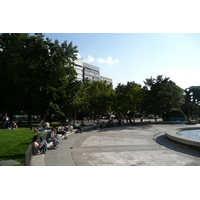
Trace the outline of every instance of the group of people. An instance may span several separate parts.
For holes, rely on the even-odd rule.
[[[94,125],[95,129],[101,129],[103,126],[104,123],[107,127],[117,126],[121,126],[121,119],[119,119],[115,122],[114,123],[112,119],[107,120],[106,122],[104,121],[101,122],[99,119],[97,119],[94,121]]]
[[[7,113],[3,116],[3,123],[1,124],[3,124],[2,128],[13,129],[17,129],[18,127],[17,123],[16,122],[12,122],[11,126],[10,123],[10,118]]]
[[[31,144],[32,144],[34,150],[34,154],[46,154],[47,150],[47,142],[53,142],[53,149],[57,149],[58,147],[59,142],[58,140],[60,139],[58,135],[56,133],[56,129],[54,128],[53,127],[49,133],[48,132],[49,136],[48,138],[46,142],[46,140],[41,141],[41,136],[39,135],[35,135],[32,140]]]
[[[53,142],[53,149],[57,149],[58,148],[59,140],[60,138],[58,134],[62,134],[60,135],[64,136],[64,139],[68,139],[67,135],[68,131],[72,131],[73,127],[68,124],[62,126],[61,124],[57,127],[59,128],[55,128],[55,127],[50,130],[47,137],[48,138],[47,141],[45,140],[44,139],[41,143],[41,139],[40,135],[35,135],[32,140],[32,142],[31,142],[34,149],[35,154],[46,154],[47,148],[47,143],[52,142]],[[38,129],[33,127],[34,132],[38,132]]]
[[[68,131],[72,132],[73,127],[71,126],[67,123],[65,124],[67,125],[64,125],[60,124],[57,129],[57,134],[62,134],[63,137],[64,135],[64,139],[68,139],[67,134]]]

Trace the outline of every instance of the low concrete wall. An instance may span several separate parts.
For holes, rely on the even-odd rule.
[[[25,156],[26,166],[30,166],[31,165],[31,161],[33,157],[34,156],[34,157],[38,156],[42,156],[41,155],[33,155],[33,153],[32,144],[30,143],[27,149]],[[42,140],[46,140],[47,134],[49,132],[46,132],[40,135],[42,139]]]
[[[43,154],[37,155],[33,155],[32,146],[30,143],[29,145],[26,152],[25,157],[26,162],[26,166],[35,166],[35,164],[36,162],[38,166],[44,166],[44,156]],[[83,131],[92,130],[94,129],[94,126],[85,126],[87,127],[82,127],[82,129]],[[47,140],[47,136],[48,132],[44,132],[46,133],[41,134],[42,140]],[[69,135],[73,134],[75,133],[77,129],[74,129],[73,132],[68,134]]]
[[[167,137],[172,140],[176,142],[192,146],[196,147],[200,147],[200,141],[199,141],[192,139],[181,136],[180,137],[177,133],[176,135],[176,132],[186,130],[199,129],[200,131],[200,128],[190,127],[192,128],[188,127],[186,128],[182,128],[176,129],[172,131],[167,132],[167,133],[165,132],[166,137]]]
[[[31,160],[33,155],[32,144],[29,144],[29,145],[26,152],[25,156],[26,166],[30,166]]]

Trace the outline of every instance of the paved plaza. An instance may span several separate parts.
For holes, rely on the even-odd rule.
[[[99,130],[92,130],[70,135],[67,140],[61,139],[60,141],[59,148],[55,150],[48,150],[47,155],[37,155],[38,160],[34,155],[31,165],[60,166],[200,166],[200,150],[194,148],[181,145],[174,142],[164,136],[165,131],[172,130],[181,127],[181,128],[189,126],[195,127],[200,127],[199,125],[169,124],[145,124],[147,125],[125,126],[110,128],[106,128]]]

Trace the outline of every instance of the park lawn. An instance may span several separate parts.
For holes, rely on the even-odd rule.
[[[25,166],[25,154],[28,147],[28,146],[32,140],[32,139],[35,134],[30,128],[19,128],[14,130],[6,129],[0,129],[0,160],[15,160],[21,163],[20,165]]]

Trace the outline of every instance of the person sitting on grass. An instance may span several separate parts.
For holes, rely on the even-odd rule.
[[[39,131],[36,127],[32,127],[29,129],[34,131],[32,132],[38,133]]]
[[[31,142],[34,149],[34,154],[46,154],[47,148],[47,142],[45,140],[41,142],[40,141],[40,137],[39,135],[35,135],[32,140],[32,142]]]
[[[13,122],[12,125],[12,129],[17,129],[18,127],[17,123]]]

